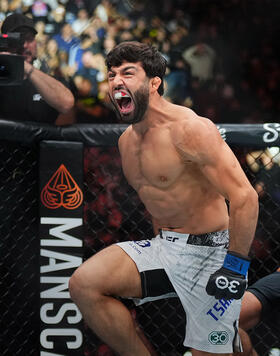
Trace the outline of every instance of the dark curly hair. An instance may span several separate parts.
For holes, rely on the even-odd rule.
[[[165,74],[166,68],[166,61],[162,54],[153,46],[135,41],[127,41],[119,44],[113,49],[109,52],[106,59],[106,64],[109,71],[113,67],[118,67],[125,61],[133,63],[141,62],[143,68],[147,76],[151,78],[158,76],[162,81],[158,89],[158,94],[163,95],[164,91],[163,78]]]

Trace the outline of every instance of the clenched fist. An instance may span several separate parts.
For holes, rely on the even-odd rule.
[[[247,285],[247,272],[249,268],[250,264],[250,259],[247,257],[235,252],[229,251],[226,256],[222,267],[210,276],[207,284],[206,289],[207,294],[213,296],[217,299],[240,299],[243,295],[246,289]]]

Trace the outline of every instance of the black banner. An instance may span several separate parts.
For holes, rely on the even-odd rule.
[[[83,193],[83,143],[73,142],[42,141],[40,145],[40,225],[39,229],[40,237],[40,320],[41,324],[40,337],[40,356],[63,355],[80,356],[82,352],[83,341],[82,324],[82,317],[76,305],[71,301],[68,288],[69,279],[76,268],[82,263],[83,249],[82,213]]]

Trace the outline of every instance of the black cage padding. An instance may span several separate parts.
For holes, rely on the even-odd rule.
[[[74,141],[83,142],[85,146],[116,146],[118,139],[122,132],[126,129],[127,125],[121,124],[79,124],[68,126],[57,127],[49,124],[41,124],[33,122],[19,122],[4,120],[0,120],[1,131],[0,134],[0,139],[23,143],[28,144],[39,142],[43,140]],[[270,146],[280,146],[280,124],[276,123],[267,123],[265,124],[218,124],[216,125],[225,141],[231,145],[260,148]]]

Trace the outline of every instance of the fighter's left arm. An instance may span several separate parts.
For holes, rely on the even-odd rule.
[[[236,157],[226,143],[221,137],[216,127],[209,127],[209,134],[212,139],[208,148],[202,146],[202,150],[208,155],[201,158],[201,170],[211,182],[222,194],[229,202],[229,231],[230,237],[229,250],[239,253],[243,255],[248,255],[251,244],[255,234],[258,216],[258,195],[248,180]]]
[[[52,107],[61,113],[66,113],[73,107],[74,103],[74,97],[70,90],[67,88],[60,82],[54,78],[33,67],[33,66],[25,61],[24,66],[25,75],[33,84],[46,102]]]
[[[207,293],[218,298],[233,299],[240,299],[244,293],[247,283],[247,272],[250,264],[248,256],[249,251],[255,232],[258,216],[258,197],[256,192],[251,185],[241,167],[237,159],[229,147],[223,140],[214,124],[209,120],[202,118],[197,118],[185,131],[187,136],[184,141],[185,142],[185,153],[187,157],[197,164],[201,171],[204,175],[224,198],[229,201],[229,231],[230,239],[229,248],[222,267],[210,276],[206,289]]]
[[[235,155],[223,139],[216,127],[210,120],[200,118],[191,129],[192,133],[188,133],[188,137],[186,140],[186,154],[190,156],[193,161],[197,163],[201,171],[216,189],[221,194],[229,201],[229,222],[230,241],[229,250],[245,255],[248,255],[251,244],[254,237],[258,216],[258,195],[248,180]]]

